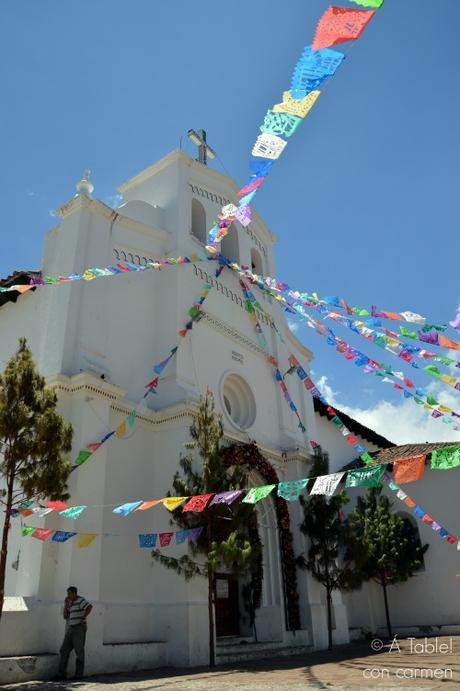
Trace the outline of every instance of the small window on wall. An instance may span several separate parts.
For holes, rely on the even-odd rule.
[[[206,218],[206,213],[204,207],[198,200],[194,199],[192,201],[192,224],[191,231],[193,236],[198,239],[201,243],[206,244],[207,239]]]
[[[258,275],[263,275],[263,268],[262,259],[260,254],[255,248],[251,248],[251,268],[252,272]]]
[[[223,239],[221,243],[221,253],[230,261],[239,263],[239,254],[238,231],[234,223],[227,234]]]

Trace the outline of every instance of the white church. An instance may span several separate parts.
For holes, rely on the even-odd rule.
[[[197,262],[179,266],[45,287],[25,293],[0,293],[0,367],[16,351],[18,337],[26,336],[40,372],[58,393],[60,411],[74,427],[73,460],[80,449],[114,429],[142,399],[153,365],[168,355],[188,319],[188,311],[208,282],[213,286],[203,306],[203,316],[180,342],[178,351],[130,433],[107,442],[69,478],[70,504],[89,506],[78,521],[65,520],[55,512],[27,521],[38,527],[99,533],[97,538],[83,550],[74,539],[62,544],[22,537],[18,518],[11,528],[4,613],[0,627],[0,682],[39,678],[54,673],[64,628],[61,610],[67,587],[72,584],[93,604],[86,644],[86,673],[208,664],[207,582],[200,578],[187,582],[153,560],[149,549],[139,549],[137,534],[170,530],[170,513],[161,506],[120,517],[109,508],[125,502],[163,497],[170,489],[200,396],[210,387],[224,419],[226,445],[254,442],[281,481],[307,477],[312,459],[307,440],[316,440],[330,454],[330,473],[353,461],[357,453],[328,421],[321,403],[314,402],[297,377],[287,377],[287,386],[307,430],[304,436],[274,379],[245,308],[237,275],[226,268],[216,280],[214,262]],[[93,187],[87,175],[77,184],[77,194],[57,210],[61,222],[46,234],[40,275],[66,275],[126,261],[141,266],[152,260],[176,256],[205,255],[207,231],[223,205],[235,201],[238,186],[230,178],[176,150],[119,186],[124,203],[115,210],[93,197]],[[216,590],[217,663],[258,655],[288,654],[327,647],[325,590],[304,571],[295,572],[298,602],[286,586],[275,501],[269,497],[257,505],[264,569],[262,605],[257,612],[257,643],[248,626],[238,585],[230,574],[218,574]],[[454,578],[460,554],[419,522],[421,541],[430,543],[423,568],[408,584],[391,588],[389,594],[394,626],[410,631],[437,626],[444,632],[460,626],[459,581]],[[350,595],[334,594],[334,643],[345,643],[367,631],[378,631],[385,623],[380,591],[373,583]],[[252,223],[245,228],[236,223],[222,242],[222,254],[260,274],[276,276],[274,249],[276,237],[254,210]],[[283,338],[281,342],[262,313],[258,315],[271,351],[285,373],[291,352],[309,373],[313,354],[291,333],[279,303],[257,293],[263,308],[275,322]],[[451,483],[427,468],[424,480],[414,484],[413,492],[427,508],[456,530],[456,471],[450,473]],[[343,415],[346,424],[370,452],[393,448],[392,442]],[[295,555],[309,549],[298,527],[303,517],[299,502],[288,503]],[[36,273],[22,269],[0,282],[4,286],[28,282]],[[178,557],[187,552],[187,543],[164,548],[167,555]],[[250,478],[253,486],[267,483],[255,470]],[[293,630],[291,612],[297,608],[298,626]]]

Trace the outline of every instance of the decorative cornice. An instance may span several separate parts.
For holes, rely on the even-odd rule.
[[[221,319],[207,312],[203,311],[203,317],[202,322],[223,334],[227,337],[229,337],[235,342],[245,347],[252,352],[265,358],[267,353],[255,342],[248,338],[239,331]]]
[[[110,220],[114,220],[117,215],[118,215],[116,211],[98,199],[91,199],[83,195],[78,195],[56,210],[56,214],[61,218],[64,218],[76,212],[84,209],[93,214],[105,217]]]
[[[80,392],[93,394],[111,401],[115,401],[122,398],[126,395],[127,391],[87,372],[81,372],[79,374],[69,377],[60,373],[51,375],[46,378],[46,385],[57,390],[58,392],[73,395]]]

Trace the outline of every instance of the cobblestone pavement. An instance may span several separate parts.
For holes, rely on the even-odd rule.
[[[165,691],[295,691],[310,689],[331,689],[338,691],[381,689],[396,689],[400,691],[438,689],[449,690],[460,689],[460,637],[440,637],[424,639],[398,639],[398,645],[382,644],[377,640],[337,647],[331,652],[326,651],[285,658],[267,659],[223,666],[213,670],[206,668],[182,669],[170,668],[127,674],[103,675],[89,678],[79,682],[54,683],[37,681],[3,686],[4,691],[62,691],[66,689],[78,691],[151,691],[158,689]]]

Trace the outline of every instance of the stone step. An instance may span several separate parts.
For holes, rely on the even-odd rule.
[[[59,658],[58,654],[48,653],[43,654],[0,657],[0,684],[23,682],[33,680],[47,679],[57,673]]]
[[[235,644],[228,642],[223,643],[219,640],[216,647],[216,664],[226,664],[250,660],[298,655],[307,653],[313,651],[313,646],[285,644],[281,641],[258,642],[240,643]]]

